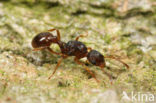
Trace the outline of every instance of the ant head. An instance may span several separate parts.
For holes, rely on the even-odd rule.
[[[87,57],[88,61],[94,65],[98,66],[102,68],[105,67],[105,63],[104,56],[99,52],[95,50],[91,50],[87,55]]]
[[[58,42],[58,38],[52,34],[48,32],[44,32],[40,33],[33,38],[32,43],[33,48],[47,47],[48,47],[52,44],[50,43],[57,43]]]

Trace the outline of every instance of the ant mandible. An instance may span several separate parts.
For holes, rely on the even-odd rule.
[[[100,68],[111,80],[112,76],[111,75],[104,71],[104,69],[103,69],[106,65],[104,57],[105,58],[109,58],[117,60],[127,67],[128,68],[130,67],[125,63],[117,58],[113,56],[105,56],[105,57],[99,52],[90,48],[87,48],[82,42],[78,41],[80,37],[86,37],[87,35],[86,36],[82,35],[78,36],[75,40],[68,41],[67,43],[61,41],[60,38],[60,34],[59,30],[56,29],[51,29],[47,31],[50,31],[38,34],[32,41],[32,45],[35,49],[34,48],[35,52],[37,50],[47,49],[52,53],[53,53],[57,55],[61,55],[62,56],[61,58],[58,62],[52,74],[48,79],[49,79],[53,76],[60,65],[63,59],[64,59],[70,56],[75,56],[74,61],[78,64],[82,65],[88,73],[90,73],[93,78],[98,82],[100,81],[96,78],[96,77],[93,72],[91,72],[87,66],[82,62],[79,60],[82,58],[87,57],[87,60],[92,64],[96,66],[100,67]],[[53,51],[50,47],[50,45],[53,43],[57,43],[59,45],[61,52],[62,53],[57,53]],[[49,33],[51,31],[53,31],[56,30],[57,32],[57,37]]]

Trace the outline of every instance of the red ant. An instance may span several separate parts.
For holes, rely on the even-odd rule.
[[[113,56],[109,56],[105,57],[99,52],[95,50],[90,49],[92,48],[87,48],[82,42],[78,41],[80,37],[86,37],[83,35],[79,35],[81,36],[76,37],[76,39],[72,41],[68,41],[67,43],[61,41],[60,38],[60,32],[56,29],[51,29],[47,31],[52,31],[56,30],[57,32],[57,37],[48,32],[41,33],[36,36],[32,41],[32,45],[35,49],[33,50],[38,50],[47,49],[52,53],[59,55],[63,56],[62,57],[58,62],[52,74],[49,78],[50,79],[55,73],[57,69],[60,65],[63,59],[67,58],[69,56],[75,56],[74,60],[76,63],[81,65],[84,66],[86,71],[91,74],[92,77],[98,82],[99,82],[98,78],[97,80],[93,72],[91,72],[87,66],[82,62],[79,60],[82,58],[87,57],[87,59],[90,63],[99,67],[104,73],[108,75],[111,80],[112,76],[109,74],[105,72],[103,68],[106,66],[104,57],[105,58],[109,58],[117,60],[123,64],[128,68],[130,67],[125,63],[117,58]],[[51,49],[50,48],[51,43],[57,43],[59,45],[61,52],[62,53],[57,53],[55,52]]]

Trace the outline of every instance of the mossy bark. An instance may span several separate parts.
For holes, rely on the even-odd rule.
[[[136,0],[133,2],[129,0],[72,0],[2,0],[0,2],[0,89],[0,102],[12,102],[25,103],[29,102],[37,103],[41,102],[46,103],[97,103],[111,102],[114,103],[125,102],[122,98],[123,91],[127,92],[128,96],[132,91],[144,93],[151,92],[149,93],[156,94],[156,26],[156,4],[154,0]],[[52,28],[56,28],[60,30],[61,34],[61,40],[65,42],[75,39],[76,36],[88,32],[88,37],[79,39],[88,47],[93,48],[101,52],[104,56],[109,55],[116,55],[129,65],[130,69],[127,70],[123,65],[114,60],[106,59],[107,68],[105,68],[106,71],[117,78],[113,80],[113,85],[111,85],[109,79],[99,68],[92,65],[87,65],[96,75],[100,82],[98,83],[86,72],[82,66],[78,65],[74,62],[73,57],[70,57],[64,60],[56,73],[52,79],[48,81],[48,76],[50,76],[60,57],[60,56],[50,54],[49,52],[45,50],[36,52],[32,51],[31,41],[34,36],[39,33]],[[60,52],[59,46],[52,44],[51,48],[56,51]],[[82,60],[83,63],[86,60]],[[128,103],[131,101],[125,101]],[[111,99],[109,95],[111,95]]]

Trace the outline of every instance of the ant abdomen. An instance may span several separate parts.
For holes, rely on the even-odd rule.
[[[50,43],[57,43],[58,42],[57,37],[52,34],[52,33],[47,32],[43,32],[41,33],[40,33],[33,38],[32,43],[33,48],[37,48],[48,47],[52,44]]]
[[[87,55],[87,57],[88,61],[94,65],[98,66],[103,67],[105,66],[105,62],[104,57],[101,53],[95,50],[91,50]]]

